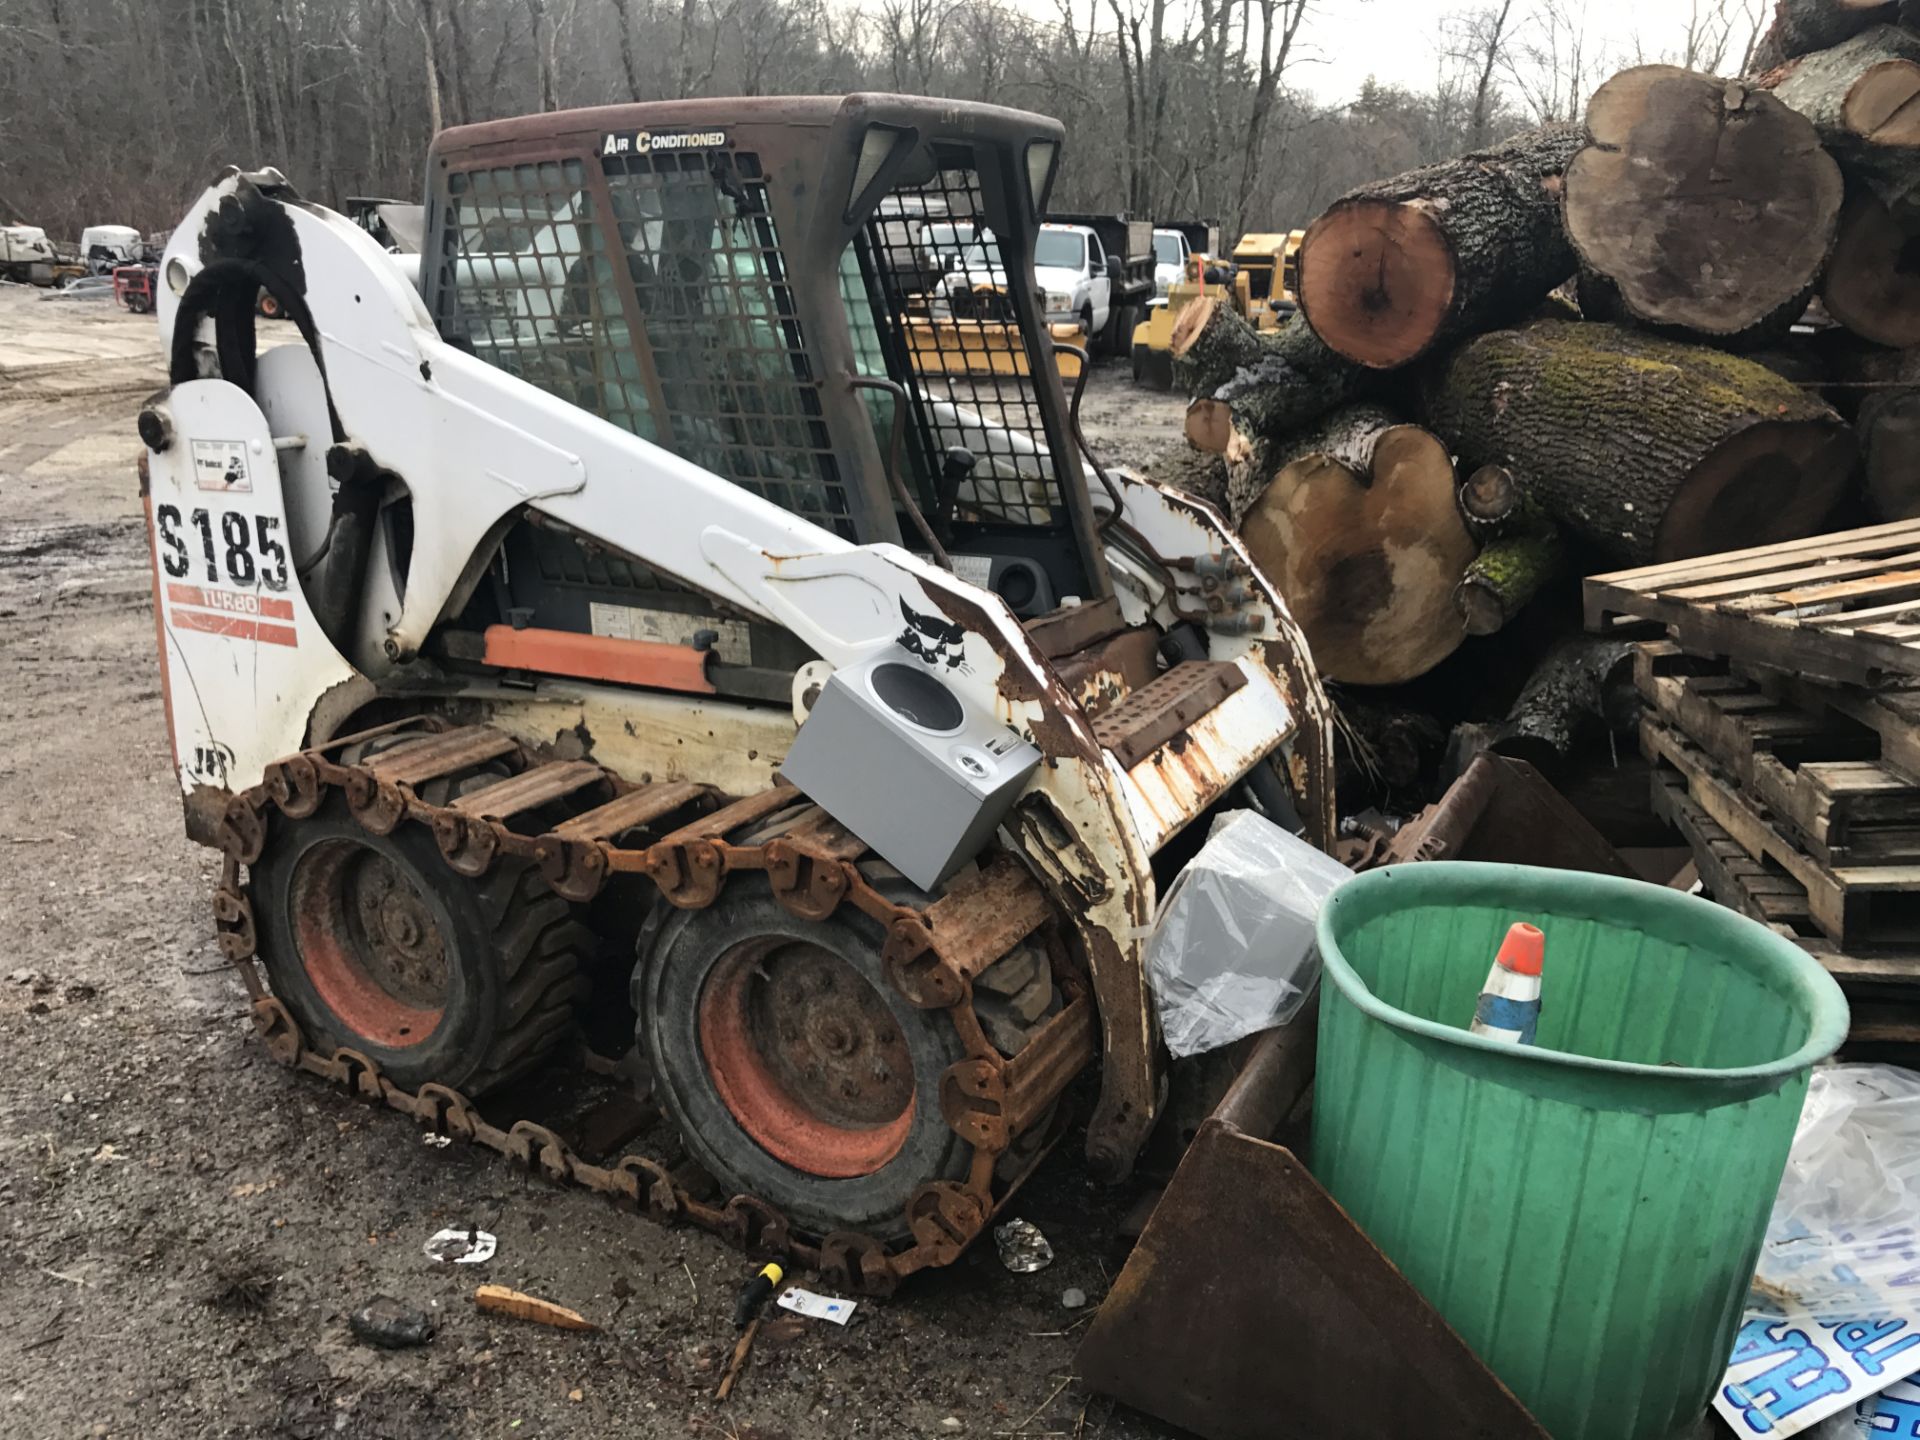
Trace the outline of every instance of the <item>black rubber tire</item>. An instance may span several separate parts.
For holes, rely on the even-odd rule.
[[[336,794],[305,820],[270,815],[267,846],[248,874],[261,958],[272,991],[294,1017],[310,1046],[324,1053],[345,1046],[367,1053],[397,1085],[410,1089],[435,1081],[475,1097],[530,1072],[570,1032],[576,999],[585,992],[581,970],[592,940],[568,903],[550,891],[536,868],[505,860],[478,880],[459,875],[447,866],[427,828],[405,822],[390,836],[377,836],[361,828]],[[412,882],[433,915],[447,953],[448,987],[440,1021],[425,1040],[399,1047],[382,1045],[357,1032],[320,997],[300,958],[290,908],[292,879],[301,856],[327,841],[352,841],[386,858]]]
[[[751,1194],[774,1205],[796,1226],[817,1236],[848,1229],[889,1241],[907,1238],[906,1205],[914,1191],[928,1181],[963,1178],[972,1149],[944,1122],[938,1101],[941,1076],[965,1054],[958,1034],[945,1012],[920,1010],[898,995],[886,979],[881,958],[884,933],[879,925],[848,905],[824,923],[796,918],[775,900],[764,878],[743,874],[730,880],[717,904],[701,910],[672,910],[644,935],[632,985],[638,1044],[651,1069],[655,1090],[693,1156],[731,1193]],[[698,1010],[702,987],[720,960],[741,943],[773,935],[818,945],[847,963],[880,994],[905,1039],[914,1072],[916,1102],[911,1127],[898,1153],[873,1173],[849,1178],[826,1178],[795,1169],[768,1152],[742,1128],[714,1085],[699,1042]]]

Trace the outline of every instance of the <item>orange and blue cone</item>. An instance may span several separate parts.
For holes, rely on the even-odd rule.
[[[1471,1033],[1497,1040],[1523,1045],[1533,1045],[1540,1012],[1541,980],[1544,955],[1544,937],[1541,929],[1521,921],[1510,926],[1477,1002]]]

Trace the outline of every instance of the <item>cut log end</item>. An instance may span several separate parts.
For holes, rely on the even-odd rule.
[[[1336,351],[1370,368],[1394,368],[1422,354],[1440,333],[1452,305],[1456,280],[1453,250],[1442,228],[1418,205],[1371,199],[1356,199],[1339,202],[1311,225],[1299,248],[1300,304],[1315,331]]]
[[[1227,402],[1203,398],[1191,402],[1187,410],[1184,428],[1187,440],[1197,450],[1214,455],[1224,455],[1230,446],[1233,436],[1231,409]]]
[[[1205,331],[1214,311],[1221,302],[1213,296],[1203,296],[1189,302],[1176,317],[1171,336],[1170,351],[1173,358],[1178,359],[1186,356],[1199,336]]]
[[[1802,421],[1762,421],[1732,435],[1695,464],[1661,519],[1655,536],[1654,559],[1661,562],[1760,546],[1812,534],[1840,500],[1852,476],[1855,445],[1850,431],[1836,419],[1830,423]]]
[[[1565,225],[1583,264],[1612,281],[1627,312],[1642,323],[1685,328],[1709,336],[1739,335],[1766,320],[1809,288],[1831,249],[1843,189],[1838,165],[1821,147],[1813,125],[1770,93],[1667,66],[1642,66],[1616,75],[1595,93],[1587,115],[1592,142],[1568,168],[1565,191]]]
[[[1841,215],[1835,250],[1822,285],[1822,299],[1829,314],[1856,334],[1875,343],[1903,350],[1920,345],[1920,235],[1910,234],[1879,199],[1863,187],[1850,194]]]
[[[1424,673],[1457,648],[1465,635],[1452,593],[1476,551],[1457,507],[1452,457],[1432,434],[1416,426],[1398,425],[1381,430],[1372,447],[1370,477],[1323,453],[1310,453],[1283,467],[1246,513],[1240,531],[1257,564],[1275,580],[1307,638],[1320,674],[1329,679],[1370,686],[1399,683]]]
[[[1456,601],[1463,617],[1466,633],[1471,636],[1481,637],[1495,633],[1506,625],[1509,619],[1505,604],[1498,592],[1483,580],[1469,577],[1462,581],[1456,593]]]
[[[1520,503],[1519,488],[1510,471],[1502,466],[1489,464],[1478,467],[1461,486],[1458,502],[1469,521],[1492,523],[1506,519]]]
[[[1903,148],[1920,147],[1920,64],[1898,58],[1872,66],[1848,92],[1841,108],[1841,119],[1847,130],[1869,143],[1880,146]]]

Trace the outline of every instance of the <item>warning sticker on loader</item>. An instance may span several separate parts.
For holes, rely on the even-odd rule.
[[[191,443],[194,476],[197,487],[203,491],[252,492],[252,487],[246,442],[194,439]]]
[[[744,665],[751,664],[751,635],[746,622],[677,612],[590,601],[590,626],[596,636],[679,645],[693,645],[701,632],[710,632],[714,637],[711,649],[722,663]]]

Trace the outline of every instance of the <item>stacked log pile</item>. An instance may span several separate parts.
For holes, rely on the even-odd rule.
[[[1378,784],[1382,744],[1403,758],[1440,750],[1382,739],[1383,715],[1453,731],[1444,761],[1400,786],[1403,805],[1427,799],[1482,746],[1522,755],[1549,772],[1595,734],[1632,732],[1633,712],[1618,713],[1620,657],[1578,642],[1578,576],[1788,541],[1867,521],[1920,517],[1920,5],[1861,0],[1779,0],[1758,74],[1728,79],[1657,65],[1624,70],[1597,89],[1580,124],[1542,127],[1480,152],[1368,185],[1338,200],[1308,228],[1298,254],[1298,312],[1278,331],[1260,334],[1221,297],[1195,300],[1176,318],[1175,382],[1191,396],[1184,449],[1155,471],[1214,500],[1288,598],[1324,678],[1342,688],[1360,770]]]

